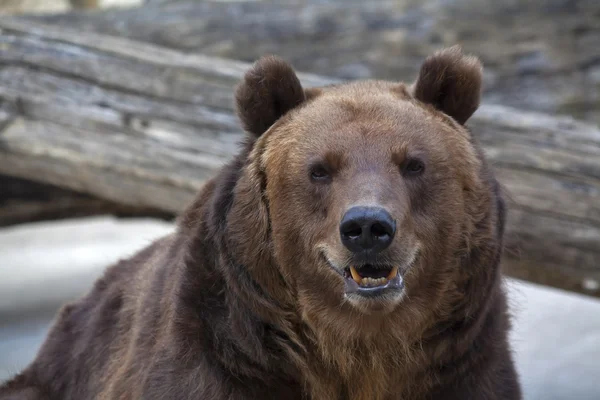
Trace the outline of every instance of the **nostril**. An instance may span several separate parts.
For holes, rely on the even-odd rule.
[[[375,237],[382,238],[386,236],[389,236],[389,233],[387,229],[380,223],[374,223],[371,227],[371,234]]]
[[[362,229],[360,225],[356,224],[351,224],[351,225],[347,227],[344,233],[345,236],[351,239],[355,239],[361,236],[362,232]]]

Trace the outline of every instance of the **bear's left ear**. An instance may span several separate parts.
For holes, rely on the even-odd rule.
[[[452,117],[460,124],[464,124],[478,108],[480,102],[482,83],[482,65],[477,57],[464,55],[459,46],[454,46],[435,53],[426,59],[422,65],[417,79],[412,88],[413,96],[420,101],[433,105],[437,109]]]
[[[236,108],[237,114],[240,119],[245,130],[257,137],[263,133],[281,117],[304,101],[306,97],[299,80],[291,66],[280,58],[273,56],[267,56],[258,60],[245,75],[243,80],[237,88],[235,94]]]

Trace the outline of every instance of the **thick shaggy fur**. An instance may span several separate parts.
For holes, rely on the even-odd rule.
[[[259,60],[235,93],[238,113],[249,136],[238,156],[210,181],[180,218],[177,231],[109,269],[86,296],[62,309],[40,352],[29,367],[0,388],[0,399],[223,399],[292,399],[515,400],[522,398],[507,339],[509,320],[499,267],[506,212],[499,188],[477,143],[463,125],[478,107],[481,88],[481,66],[475,58],[463,56],[457,47],[430,56],[413,86],[390,82],[368,81],[304,90],[290,66],[273,56]],[[339,219],[350,205],[369,201],[385,206],[397,222],[399,233],[381,258],[400,267],[406,285],[401,298],[366,300],[344,295],[344,282],[333,266],[350,258],[339,240]],[[404,164],[415,154],[425,162],[425,170],[418,178],[402,174]],[[308,171],[316,161],[331,174],[327,182],[311,182]]]

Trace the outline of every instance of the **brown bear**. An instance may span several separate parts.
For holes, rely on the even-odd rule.
[[[245,76],[236,93],[237,112],[249,136],[240,153],[209,182],[178,221],[177,231],[108,269],[84,298],[63,308],[34,362],[0,389],[1,399],[231,399],[370,399],[513,400],[522,398],[508,342],[509,318],[499,266],[506,212],[498,185],[474,136],[463,126],[479,105],[482,76],[481,62],[455,47],[440,51],[425,60],[415,84],[369,80],[304,90],[290,65],[275,57],[261,58]]]

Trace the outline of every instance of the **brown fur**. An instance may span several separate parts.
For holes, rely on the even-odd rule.
[[[0,389],[1,399],[369,399],[377,400],[396,399],[521,399],[520,391],[507,340],[509,321],[499,268],[505,213],[501,193],[476,141],[463,125],[478,106],[481,87],[481,65],[454,47],[427,58],[415,85],[368,80],[303,91],[293,69],[275,57],[263,58],[249,71],[236,93],[237,111],[244,126],[251,134],[237,157],[208,183],[179,221],[177,232],[110,268],[83,299],[64,307],[34,363]],[[342,214],[353,204],[377,204],[387,209],[396,221],[399,233],[380,259],[400,267],[406,285],[401,297],[367,300],[344,294],[344,280],[333,267],[347,264],[352,257],[340,243],[338,228]],[[421,176],[408,176],[403,168],[414,156],[424,161],[426,167]],[[328,180],[316,183],[309,178],[310,167],[316,164],[328,171]]]

